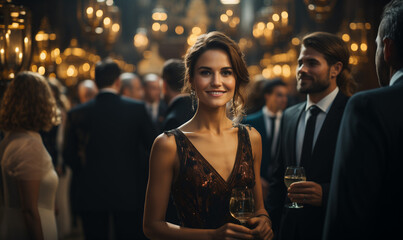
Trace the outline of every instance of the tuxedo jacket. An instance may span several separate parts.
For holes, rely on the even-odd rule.
[[[173,129],[174,129],[180,126],[191,119],[194,115],[196,110],[192,110],[192,101],[190,97],[191,96],[180,96],[171,103],[168,107],[166,112],[166,116],[163,125],[163,131],[167,131]]]
[[[322,206],[318,207],[305,204],[303,209],[290,209],[283,206],[289,202],[284,181],[284,172],[287,166],[296,166],[296,139],[298,124],[301,116],[306,106],[306,102],[295,105],[287,109],[283,114],[278,146],[276,154],[276,158],[275,169],[269,181],[268,209],[272,219],[275,232],[279,239],[320,239],[322,234],[323,224],[328,196],[334,157],[339,127],[348,97],[339,91],[328,112],[320,131],[313,149],[311,161],[301,164],[305,169],[307,181],[313,181],[321,185],[323,193]]]
[[[271,146],[269,146],[269,137],[267,134],[267,132],[264,118],[265,116],[262,110],[259,111],[251,114],[246,117],[243,121],[244,124],[246,124],[250,125],[256,129],[260,134],[261,135],[262,147],[261,173],[261,177],[262,177],[267,180],[268,180],[270,174],[269,173],[269,168],[272,164],[271,153]]]
[[[74,108],[68,112],[65,133],[64,160],[70,165],[77,180],[78,209],[90,211],[128,211],[142,209],[147,179],[148,158],[151,146],[156,134],[143,103],[107,92],[103,92],[97,95],[95,99]]]
[[[324,239],[396,239],[401,238],[401,220],[397,220],[403,215],[403,207],[401,203],[401,180],[403,164],[403,78],[401,76],[392,86],[361,92],[352,97],[346,109],[341,125],[336,154],[324,233]]]

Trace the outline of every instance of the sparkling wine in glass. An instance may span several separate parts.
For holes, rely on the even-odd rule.
[[[287,188],[288,189],[292,183],[296,182],[305,181],[306,181],[306,177],[304,168],[302,167],[290,166],[286,168],[286,169],[284,177],[284,181]],[[303,208],[303,205],[299,205],[295,202],[293,202],[287,206],[289,207],[287,208]]]
[[[229,205],[229,209],[232,216],[238,220],[239,220],[242,225],[246,225],[247,220],[252,217],[253,217],[254,213],[254,198],[252,189],[245,187],[241,187],[243,188],[234,188],[232,191]]]

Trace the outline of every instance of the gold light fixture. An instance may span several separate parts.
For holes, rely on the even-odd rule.
[[[161,6],[163,5],[157,5],[152,11],[152,23],[151,27],[152,31],[152,35],[157,39],[161,39],[167,33],[168,29],[168,14],[166,10]]]
[[[253,27],[253,35],[256,39],[260,39],[261,44],[266,45],[272,45],[277,42],[286,40],[289,38],[293,28],[293,25],[289,17],[293,10],[292,4],[287,0],[272,0],[265,6],[259,11],[256,21]]]
[[[147,34],[147,29],[143,27],[139,27],[137,30],[133,40],[133,43],[135,47],[140,53],[144,51],[148,47],[149,43],[149,40]]]
[[[35,36],[35,43],[34,53],[32,59],[31,67],[31,71],[41,73],[39,74],[52,77],[56,77],[56,62],[59,57],[60,59],[60,49],[56,47],[56,38],[57,38],[56,34],[52,31],[47,17],[44,17],[41,22],[40,29]]]
[[[97,55],[86,51],[78,46],[78,43],[76,39],[72,39],[69,47],[65,49],[61,55],[61,61],[57,67],[57,74],[59,78],[64,80],[67,87],[72,87],[76,85],[80,80],[89,79],[94,79],[95,75],[95,63],[100,61],[100,57]]]
[[[118,7],[114,5],[113,0],[80,0],[78,3],[77,14],[79,22],[84,33],[89,39],[92,42],[99,41],[106,46],[109,50],[116,41],[119,35],[121,27],[120,18],[120,12]]]
[[[320,23],[321,23],[328,19],[330,16],[337,1],[338,0],[304,0],[304,2],[311,17],[312,18],[316,21]]]
[[[14,5],[11,1],[0,0],[0,68],[1,80],[13,79],[18,72],[28,68],[31,52],[31,19],[29,10],[23,6]]]

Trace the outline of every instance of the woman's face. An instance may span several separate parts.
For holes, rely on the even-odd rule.
[[[205,52],[200,56],[195,65],[192,85],[196,92],[197,96],[199,99],[199,105],[211,108],[225,107],[227,102],[229,102],[234,96],[236,81],[229,57],[225,51],[218,49],[212,49]]]

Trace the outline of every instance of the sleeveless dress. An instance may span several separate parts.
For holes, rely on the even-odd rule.
[[[232,217],[229,211],[229,204],[232,188],[246,186],[253,189],[255,182],[255,177],[253,165],[253,158],[248,131],[243,124],[238,126],[238,144],[235,162],[231,174],[226,182],[221,176],[200,153],[186,136],[179,129],[175,129],[165,132],[168,136],[174,135],[176,140],[177,150],[180,162],[180,168],[178,176],[174,181],[172,185],[171,193],[173,200],[178,212],[178,216],[181,221],[182,226],[191,228],[214,229],[230,222],[235,223],[239,223],[236,219]]]
[[[38,200],[38,209],[41,221],[43,235],[45,240],[51,240],[58,239],[54,208],[56,192],[58,184],[58,178],[53,166],[51,159],[43,144],[39,133],[31,131],[21,131],[19,132],[6,133],[5,137],[0,144],[0,158],[3,188],[3,195],[4,209],[0,229],[0,239],[31,239],[27,231],[21,206],[21,198],[19,194],[17,182],[19,180],[29,181],[32,180],[40,180],[40,186]]]

